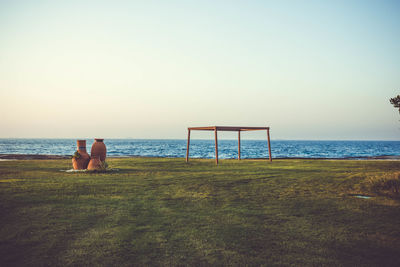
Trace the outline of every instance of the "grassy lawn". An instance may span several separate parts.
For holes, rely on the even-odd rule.
[[[119,172],[101,173],[68,173],[60,171],[72,168],[70,160],[33,160],[0,162],[0,266],[60,266],[77,265],[94,266],[171,265],[222,265],[365,266],[400,266],[400,200],[366,191],[364,184],[369,178],[400,171],[400,162],[388,161],[277,160],[271,163],[264,161],[248,160],[244,161],[224,160],[216,167],[213,160],[193,160],[187,165],[183,159],[129,158],[123,159],[108,159],[109,167],[118,168]],[[374,196],[369,199],[362,199],[352,196],[358,192]]]

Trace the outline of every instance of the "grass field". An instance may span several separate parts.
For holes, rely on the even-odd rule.
[[[400,266],[400,199],[368,191],[368,179],[400,172],[400,161],[277,160],[273,162],[251,160],[241,161],[223,159],[217,167],[212,160],[194,160],[186,165],[183,159],[127,158],[108,160],[109,166],[120,171],[105,173],[68,173],[60,171],[72,168],[70,160],[25,160],[0,162],[0,266],[77,266],[188,265],[230,265],[357,266]],[[356,198],[353,194],[366,194],[374,197],[368,199]]]

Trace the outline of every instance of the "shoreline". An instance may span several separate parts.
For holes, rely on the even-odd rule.
[[[400,155],[396,156],[390,155],[383,155],[381,156],[377,156],[355,157],[333,158],[326,158],[320,157],[316,158],[304,157],[281,157],[271,158],[274,160],[400,160]],[[55,155],[33,154],[0,154],[0,161],[15,160],[50,160],[67,159],[71,159],[71,156],[67,155]],[[132,156],[108,156],[108,158],[180,158],[184,159],[184,157],[156,157],[136,156],[130,155]],[[243,158],[243,160],[267,160],[267,158]],[[226,160],[238,160],[235,158],[230,158]],[[202,158],[190,158],[194,160],[199,159],[204,159]],[[225,160],[224,158],[219,160]],[[212,157],[208,159],[213,159]]]

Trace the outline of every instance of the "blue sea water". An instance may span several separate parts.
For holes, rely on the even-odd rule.
[[[400,141],[305,141],[271,140],[272,158],[289,158],[293,157],[312,158],[341,158],[354,157],[389,156],[400,155]],[[186,140],[124,139],[105,139],[104,141],[107,147],[107,156],[134,156],[157,157],[185,157],[186,153]],[[0,154],[29,154],[52,155],[72,155],[76,149],[76,139],[0,139]],[[268,146],[266,140],[242,140],[241,145],[241,154],[242,158],[264,158],[268,157]],[[215,158],[215,148],[213,140],[191,140],[190,153],[190,158]],[[219,150],[219,158],[237,158],[237,140],[219,140],[218,144]],[[93,140],[87,140],[87,148],[89,152]]]

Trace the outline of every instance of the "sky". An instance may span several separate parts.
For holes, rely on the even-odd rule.
[[[400,114],[388,101],[400,93],[400,1],[394,1],[146,1],[0,1],[0,138],[134,138],[185,139],[188,126],[230,125],[239,126],[271,126],[271,139],[318,140],[400,140]],[[241,138],[256,139],[265,138],[265,133],[244,133]],[[194,132],[192,138],[209,138],[211,133]],[[221,133],[219,138],[226,139],[237,137],[232,133]]]

